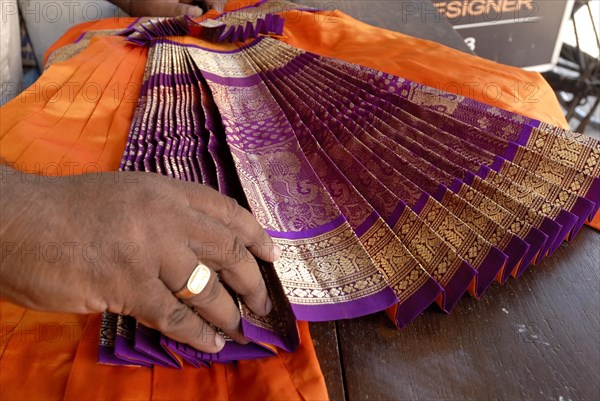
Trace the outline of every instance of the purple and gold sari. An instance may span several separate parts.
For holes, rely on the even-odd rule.
[[[467,291],[479,298],[495,280],[502,283],[553,252],[563,241],[571,238],[597,212],[600,199],[599,141],[494,107],[364,67],[300,50],[267,36],[246,40],[266,33],[281,33],[280,19],[255,15],[253,20],[238,27],[207,23],[200,27],[184,19],[156,21],[124,32],[136,43],[150,46],[145,76],[120,170],[152,172],[211,186],[248,208],[283,250],[283,258],[273,264],[259,262],[274,308],[268,317],[256,317],[239,299],[243,330],[251,344],[243,346],[230,340],[219,354],[205,354],[163,336],[128,317],[105,314],[101,338],[100,362],[115,364],[177,366],[184,360],[195,366],[272,355],[276,346],[291,351],[299,344],[295,320],[318,321],[348,319],[385,310],[400,329],[434,303],[448,313]],[[220,41],[245,40],[244,44],[224,44],[220,49],[187,43],[185,38],[165,36],[192,34],[201,28]]]

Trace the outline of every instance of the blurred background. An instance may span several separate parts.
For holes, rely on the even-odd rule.
[[[600,43],[598,33],[600,26],[600,0],[577,0],[573,12],[573,16],[565,28],[563,36],[563,45],[559,60],[553,70],[544,74],[546,78],[555,90],[567,116],[572,129],[600,138],[600,110],[598,106],[600,91],[600,69],[599,65],[600,49]]]

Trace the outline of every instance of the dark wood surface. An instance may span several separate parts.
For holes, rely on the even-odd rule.
[[[479,301],[466,295],[448,316],[433,306],[400,332],[382,314],[355,319],[311,326],[318,354],[332,400],[554,400],[559,401],[600,400],[600,233],[586,227],[572,243],[562,245],[554,255],[543,260],[539,266],[531,267],[518,279],[511,279],[504,285],[494,284]],[[340,364],[334,360],[338,351]]]
[[[343,362],[341,358],[340,352],[337,322],[324,322],[320,323],[310,323],[310,329],[311,333],[322,371],[325,377],[330,398],[334,401],[346,399],[345,392],[344,374],[342,368]]]
[[[449,316],[443,313],[433,306],[401,331],[397,330],[383,313],[353,320],[310,324],[315,344],[332,400],[552,400],[559,401],[600,400],[600,233],[586,227],[572,243],[562,245],[552,257],[544,259],[539,266],[531,267],[517,280],[511,278],[504,286],[494,284],[479,301],[466,295]],[[449,24],[429,12],[433,7],[428,0],[405,1],[401,0],[379,1],[338,0],[327,3],[367,23],[435,41],[468,52],[462,40]],[[413,13],[415,7],[427,11],[427,16]]]

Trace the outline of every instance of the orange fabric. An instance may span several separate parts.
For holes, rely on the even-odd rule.
[[[171,400],[175,397],[182,401],[202,399],[203,400],[228,400],[235,401],[264,399],[267,393],[272,399],[289,400],[321,400],[328,399],[322,374],[313,367],[318,365],[307,323],[299,321],[299,329],[302,340],[300,348],[292,354],[280,351],[277,356],[254,361],[243,361],[230,365],[215,364],[211,369],[198,369],[186,366],[181,371],[165,368],[154,368],[153,400]]]
[[[295,353],[279,352],[279,356],[282,360],[286,368],[290,375],[292,381],[304,400],[320,400],[325,399],[326,395],[324,391],[325,384],[323,376],[320,371],[308,368],[311,366],[317,366],[319,365],[312,341],[302,341],[300,348]],[[309,325],[305,322],[298,322],[301,338],[310,338]]]
[[[45,399],[86,400],[255,400],[261,399],[310,400],[328,400],[324,379],[320,371],[306,322],[298,322],[302,341],[299,349],[292,354],[281,351],[276,356],[255,361],[242,361],[234,365],[215,364],[209,369],[192,367],[186,364],[182,370],[157,367],[151,369],[101,365],[96,362],[98,357],[98,334],[100,323],[100,315],[87,316],[67,314],[51,314],[24,310],[5,301],[0,301],[2,316],[3,338],[8,344],[0,362],[0,400],[30,399],[41,400]]]
[[[118,18],[113,19],[106,19],[88,22],[76,25],[70,29],[48,48],[45,53],[44,62],[48,60],[49,55],[58,49],[64,46],[75,42],[85,33],[91,31],[125,29],[136,21],[137,18]]]
[[[299,323],[302,341],[300,349],[294,354],[280,352],[276,357],[255,361],[246,361],[233,365],[215,365],[210,369],[198,369],[187,366],[180,370],[157,367],[153,369],[101,366],[96,363],[98,316],[85,317],[74,315],[36,313],[0,300],[0,321],[2,328],[0,347],[0,398],[5,399],[175,399],[218,399],[237,400],[254,399],[319,400],[327,398],[323,377],[320,371],[306,323]],[[24,170],[47,175],[55,175],[116,170],[121,159],[144,70],[148,50],[127,44],[119,37],[99,37],[93,39],[86,50],[70,60],[51,66],[33,87],[0,109],[0,156]],[[369,26],[339,12],[307,13],[289,11],[282,14],[287,18],[284,41],[303,49],[393,73],[418,82],[463,95],[563,127],[567,125],[552,91],[539,74],[501,65],[456,51],[437,44]],[[124,28],[135,20],[130,18],[98,21],[80,25],[72,29],[49,49],[47,54],[75,41],[86,31]],[[50,337],[52,341],[35,341],[41,335],[52,336],[57,327],[66,327],[73,334]],[[253,3],[247,0],[227,4],[227,11]],[[600,213],[591,224],[600,229]],[[211,12],[205,17],[214,17],[217,13]]]
[[[226,375],[226,367],[220,364],[216,364],[209,369],[195,368],[186,366],[181,370],[169,368],[155,367],[152,388],[152,400],[161,401],[169,401],[175,398],[182,401],[187,400],[198,400],[202,399],[211,400],[229,400],[229,386]]]
[[[41,400],[53,400],[62,398],[66,387],[67,379],[73,363],[79,340],[86,317],[68,314],[53,314],[43,313],[27,310],[22,316],[14,331],[8,340],[0,362],[0,398],[4,399]],[[1,301],[3,310],[13,308],[8,303]],[[2,316],[2,325],[12,324]]]
[[[142,82],[147,50],[139,47],[124,45],[122,38],[100,37],[92,40],[88,49],[67,62],[55,65],[48,69],[36,83],[11,102],[0,109],[0,155],[8,162],[23,170],[44,175],[63,175],[71,173],[91,173],[99,171],[113,171],[118,168],[127,137],[130,124],[137,100],[137,94]]]
[[[503,65],[431,42],[395,32],[371,26],[338,11],[302,12],[293,10],[281,13],[286,20],[283,40],[287,43],[315,53],[370,67],[453,93],[465,96],[533,118],[567,128],[569,128],[552,89],[539,73],[526,71],[519,68]],[[46,56],[64,45],[72,43],[86,31],[124,28],[135,22],[134,18],[95,21],[79,25],[71,29],[49,49]],[[252,0],[227,2],[226,11],[230,11],[253,4]],[[213,18],[218,14],[212,10],[200,19]],[[385,57],[381,57],[381,49],[385,49]]]
[[[557,100],[551,88],[539,73],[528,72],[521,69],[500,64],[428,41],[368,25],[338,11],[327,11],[315,13],[289,11],[282,13],[286,20],[284,28],[284,42],[311,52],[343,60],[376,69],[443,90],[465,96],[540,120],[563,127],[568,127]]]
[[[24,316],[26,309],[20,307],[4,301],[0,298],[0,362],[6,346],[11,337],[17,330],[19,324]],[[0,368],[0,382],[2,372]]]
[[[56,50],[66,45],[76,42],[84,33],[92,31],[124,29],[136,22],[138,18],[129,17],[131,18],[117,18],[92,21],[80,24],[75,26],[70,29],[54,43],[48,48],[45,54],[44,62],[46,62],[50,54],[51,54]],[[230,10],[237,9],[252,3],[251,1],[231,2],[227,4],[226,10]],[[220,15],[215,11],[211,10],[196,20],[199,21],[214,18]]]
[[[323,390],[325,384],[322,375],[316,373],[310,366],[319,365],[314,352],[312,341],[302,341],[301,346],[293,355],[282,351],[275,358],[267,358],[255,361],[241,361],[236,365],[226,365],[226,371],[230,392],[230,400],[240,401],[261,399],[261,394],[271,394],[277,399],[295,401],[324,399],[326,395]],[[299,322],[299,328],[302,339],[309,336],[308,326],[307,322]],[[295,361],[296,365],[287,365],[286,361],[291,358]],[[273,372],[290,372],[286,375],[274,375]],[[247,386],[253,382],[259,385]]]
[[[592,221],[587,223],[587,225],[596,229],[596,230],[600,230],[600,209],[595,215],[592,220]]]
[[[152,391],[151,386],[153,369],[117,366],[101,365],[97,363],[98,355],[98,335],[100,327],[100,315],[90,316],[84,330],[84,334],[80,340],[73,366],[68,377],[68,382],[64,396],[65,400],[81,401],[88,400],[150,400]]]

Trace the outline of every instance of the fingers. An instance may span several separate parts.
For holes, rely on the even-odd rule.
[[[203,10],[199,7],[191,5],[180,3],[179,3],[176,8],[176,12],[173,16],[186,15],[192,17],[199,17],[203,15]]]
[[[242,343],[247,343],[241,328],[241,319],[238,306],[229,293],[219,281],[216,273],[211,271],[210,277],[206,285],[199,294],[183,301],[187,304],[194,307],[200,316],[223,330],[229,336],[236,341]],[[163,262],[164,268],[161,269],[160,277],[169,289],[173,292],[178,292],[185,287],[200,258],[189,249],[183,249],[182,251],[172,254],[170,261]]]
[[[169,180],[170,185],[185,195],[190,208],[180,210],[178,227],[185,229],[187,243],[183,250],[172,249],[162,252],[160,278],[173,293],[185,287],[199,260],[212,270],[209,281],[201,293],[184,301],[194,307],[200,316],[220,328],[229,336],[239,342],[246,342],[241,329],[241,320],[237,303],[219,281],[218,273],[223,281],[244,300],[245,303],[255,314],[263,316],[271,312],[272,306],[262,275],[253,254],[267,261],[275,261],[280,255],[281,251],[249,212],[238,205],[233,199],[223,196],[211,188],[198,184]]]
[[[140,298],[132,314],[139,322],[155,329],[172,339],[189,345],[198,350],[209,353],[219,352],[225,345],[225,339],[191,310],[189,306],[179,301],[165,285],[157,279],[150,284],[148,291],[140,292]]]
[[[170,17],[173,17],[183,15],[187,15],[191,17],[197,17],[203,14],[203,10],[199,7],[173,0],[132,0],[129,9],[130,14],[134,16]]]
[[[199,260],[203,262],[220,274],[223,281],[227,283],[237,294],[241,296],[248,307],[255,313],[261,316],[267,315],[273,307],[269,298],[265,284],[255,259],[235,233],[217,221],[197,212],[195,217],[191,215],[190,220],[196,222],[188,227],[189,246],[195,253]]]
[[[231,198],[222,196],[221,207],[217,212],[221,213],[220,220],[222,222],[239,236],[244,245],[257,257],[268,262],[273,262],[281,257],[281,249],[274,243],[272,239],[264,230],[249,211],[239,206],[235,200]]]
[[[197,313],[207,321],[212,323],[223,330],[227,335],[236,341],[244,344],[248,342],[244,337],[241,326],[241,319],[238,307],[231,296],[219,281],[216,273],[211,272],[211,276],[205,288],[197,295],[192,298],[185,300],[185,302],[195,307]]]
[[[194,183],[175,182],[183,188],[191,207],[196,210],[207,215],[220,222],[236,233],[239,237],[244,245],[256,256],[261,259],[268,262],[273,262],[281,257],[281,250],[279,246],[275,244],[271,238],[263,229],[250,212],[238,205],[234,199],[223,195],[209,187]]]

